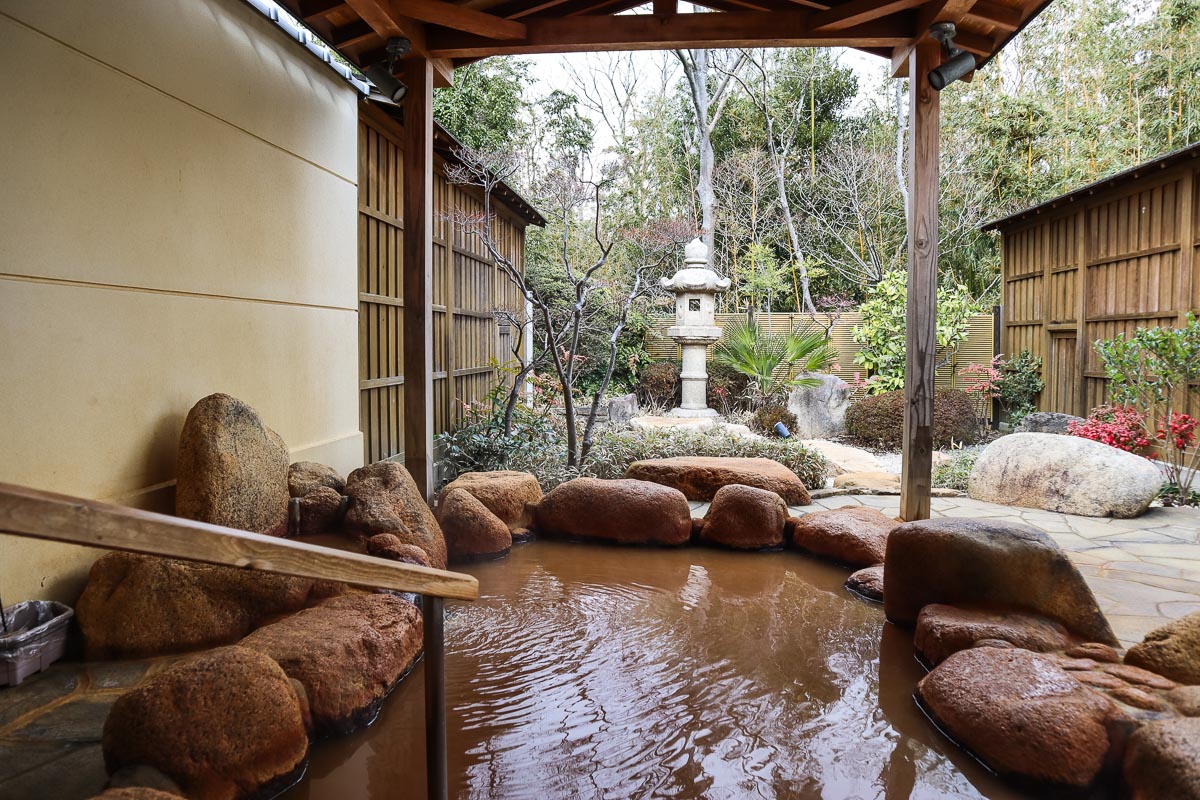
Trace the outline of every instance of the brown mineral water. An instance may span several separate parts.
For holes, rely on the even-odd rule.
[[[821,798],[1002,798],[1018,796],[936,732],[916,707],[911,694],[923,672],[913,658],[910,634],[885,624],[880,607],[856,599],[842,587],[846,571],[791,552],[739,553],[707,549],[620,548],[568,543],[538,542],[515,547],[507,559],[468,567],[480,579],[481,599],[475,604],[447,604],[446,644],[450,795],[459,798]],[[423,680],[420,666],[394,691],[377,721],[365,731],[315,744],[306,780],[286,795],[288,799],[424,798]]]

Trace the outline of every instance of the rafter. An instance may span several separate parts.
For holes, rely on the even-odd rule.
[[[1007,6],[993,0],[978,0],[965,17],[995,26],[995,27],[1010,33],[1018,30],[1025,19],[1021,9]]]
[[[904,14],[842,31],[811,31],[808,26],[811,13],[803,11],[780,11],[767,13],[699,13],[668,16],[634,15],[531,19],[526,22],[528,34],[524,40],[500,42],[458,33],[431,33],[429,52],[433,55],[456,59],[490,55],[723,47],[821,47],[834,46],[865,47],[902,47],[911,40],[912,16]]]
[[[900,11],[908,10],[922,5],[926,0],[891,0],[885,3],[878,0],[851,0],[824,12],[813,16],[811,26],[813,30],[841,30],[878,19]]]
[[[408,16],[426,23],[434,24],[460,31],[494,39],[508,40],[521,39],[526,35],[523,23],[501,18],[489,13],[478,11],[438,0],[400,0],[393,4]]]

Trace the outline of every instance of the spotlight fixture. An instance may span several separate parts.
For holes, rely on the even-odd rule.
[[[956,27],[952,22],[934,23],[930,28],[931,36],[941,42],[948,55],[947,59],[939,66],[928,72],[928,80],[933,89],[940,92],[949,84],[964,77],[977,67],[975,55],[956,48],[953,43],[953,38],[956,34]]]
[[[394,74],[395,64],[398,59],[411,51],[411,41],[401,37],[393,37],[388,39],[386,45],[387,57],[378,62],[367,67],[364,72],[367,77],[384,98],[394,104],[400,104],[407,92],[407,88]]]

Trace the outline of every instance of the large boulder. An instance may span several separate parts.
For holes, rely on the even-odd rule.
[[[288,487],[290,496],[294,498],[302,497],[320,488],[327,488],[339,494],[343,493],[345,489],[345,481],[338,472],[331,467],[315,462],[297,462],[290,465],[288,469]]]
[[[1200,719],[1196,718],[1157,720],[1142,726],[1129,740],[1124,759],[1124,772],[1125,782],[1134,800],[1200,800]]]
[[[438,507],[442,506],[448,494],[455,489],[464,490],[478,500],[511,530],[528,529],[533,521],[531,508],[541,501],[543,494],[537,478],[529,473],[517,471],[464,472],[444,487],[438,497]]]
[[[303,723],[300,702],[287,675],[275,661],[261,653],[237,646],[219,649],[171,667],[115,700],[103,729],[102,746],[106,769],[111,774],[125,767],[143,765],[154,767],[174,781],[186,796],[195,800],[224,800],[277,792],[302,775],[309,739]]]
[[[820,373],[805,376],[820,382],[815,386],[799,386],[794,388],[788,396],[787,409],[796,416],[797,423],[792,435],[802,439],[825,439],[835,437],[845,433],[845,414],[850,402],[851,386],[836,375]]]
[[[299,524],[292,527],[291,534],[306,535],[332,532],[340,526],[348,504],[344,497],[345,481],[332,467],[314,462],[297,462],[290,465],[288,472],[288,488],[291,499],[299,503]]]
[[[507,525],[466,489],[454,488],[442,493],[437,509],[437,516],[447,546],[449,562],[457,562],[498,557],[507,554],[512,545],[512,533]]]
[[[239,646],[263,653],[279,664],[287,675],[304,686],[316,734],[346,733],[372,721],[384,697],[411,666],[422,648],[422,615],[412,603],[388,593],[357,593],[345,594],[256,630],[240,642]]]
[[[1063,650],[1078,642],[1060,623],[1039,616],[1019,613],[1001,613],[937,604],[924,606],[919,614],[913,644],[929,665],[937,665],[956,652],[967,649],[984,640],[998,640],[1007,642],[1021,649],[1039,652],[1051,652]]]
[[[1055,412],[1035,412],[1026,416],[1021,423],[1014,428],[1014,432],[1023,433],[1044,433],[1062,435],[1067,434],[1069,425],[1073,422],[1081,423],[1085,421],[1083,418],[1067,414]]]
[[[1144,668],[1183,684],[1200,684],[1200,611],[1171,622],[1148,633],[1142,642],[1129,649],[1125,656],[1125,663]]]
[[[1061,548],[1045,534],[1027,525],[999,521],[944,518],[904,523],[891,532],[888,539],[885,561],[887,588],[884,604],[887,617],[896,623],[913,624],[924,606],[936,603],[1001,611],[1024,611],[1056,620],[1081,639],[1113,645],[1118,642],[1087,584]]]
[[[104,555],[92,565],[86,585],[76,605],[76,616],[83,634],[88,659],[137,658],[176,653],[235,642],[272,617],[292,612],[346,590],[343,584],[129,553],[115,552]]]
[[[794,521],[792,543],[794,547],[855,567],[872,566],[883,562],[888,536],[900,523],[875,509],[858,506],[808,513]]]
[[[1110,747],[1110,731],[1115,731],[1123,721],[1119,708],[1108,698],[1088,688],[1060,669],[1050,657],[1021,649],[981,647],[955,652],[918,683],[918,695],[925,707],[946,733],[1000,774],[1027,778],[1082,789],[1091,785],[1103,766]]]
[[[584,477],[565,482],[548,492],[536,509],[535,525],[539,534],[569,538],[592,539],[628,544],[682,545],[690,540],[692,525],[690,506],[684,494],[677,489],[651,482],[629,479],[605,480]]]
[[[719,489],[725,486],[736,484],[767,490],[778,494],[787,505],[808,505],[811,501],[809,494],[801,479],[790,469],[776,461],[763,458],[714,457],[685,456],[672,458],[652,459],[634,462],[626,469],[625,478],[652,482],[679,489],[690,500],[705,501],[712,500]]]
[[[1039,433],[1019,433],[999,438],[987,446],[979,456],[969,478],[968,493],[974,499],[1085,516],[1129,518],[1143,514],[1164,483],[1162,472],[1149,460],[1101,443],[1078,437]]]
[[[787,509],[779,495],[773,492],[749,486],[731,484],[718,489],[705,516],[700,536],[704,542],[734,549],[766,549],[782,546],[784,538],[784,528],[787,518]]]
[[[189,411],[180,437],[176,473],[176,514],[182,517],[244,530],[283,536],[287,530],[289,449],[281,438],[264,424],[256,411],[247,404],[228,395],[218,393],[203,398]]]
[[[436,518],[407,471],[400,463],[383,461],[354,470],[348,477],[345,492],[351,499],[345,519],[345,528],[365,538],[382,533],[392,533],[405,543],[415,545],[425,551],[432,566],[443,570],[446,565],[446,545]]]

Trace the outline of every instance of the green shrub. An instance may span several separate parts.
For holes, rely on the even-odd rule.
[[[685,432],[665,430],[643,431],[609,428],[597,436],[595,444],[583,467],[585,474],[603,478],[620,478],[632,462],[647,459],[692,456],[767,458],[780,462],[792,470],[809,489],[821,488],[825,485],[827,462],[821,454],[793,440],[755,438],[743,437],[716,429],[704,432]]]
[[[970,474],[980,454],[980,450],[975,449],[957,451],[952,457],[950,461],[935,469],[931,480],[934,487],[952,489],[965,492],[968,488],[968,482]]]
[[[775,431],[776,422],[782,422],[791,431],[797,428],[797,417],[784,406],[776,404],[768,404],[757,410],[754,414],[751,427],[755,432],[765,435],[774,436],[778,435]]]
[[[863,398],[852,404],[846,413],[845,423],[848,434],[861,441],[889,448],[900,448],[903,444],[904,397],[902,391],[898,390]],[[934,392],[934,417],[933,446],[938,449],[955,444],[970,444],[979,440],[979,430],[977,425],[975,403],[969,395],[959,390],[939,389]]]
[[[1046,387],[1041,377],[1043,359],[1032,354],[1028,349],[1024,349],[1009,359],[1002,367],[1003,376],[998,385],[1000,403],[1007,415],[1010,424],[1017,425],[1029,414],[1036,411],[1035,397]]]
[[[502,414],[500,408],[485,401],[467,409],[463,419],[449,432],[438,436],[447,482],[462,473],[477,471],[512,470],[528,472],[536,475],[545,490],[578,475],[577,470],[566,467],[565,425],[563,418],[547,409],[535,410],[520,402],[514,410],[514,421],[510,435],[504,433]]]
[[[706,369],[708,374],[707,391],[707,405],[725,415],[748,408],[747,394],[749,389],[750,378],[725,363],[713,361],[708,363]]]
[[[640,403],[651,407],[664,407],[674,405],[679,391],[680,366],[673,361],[660,361],[651,363],[643,368],[639,376],[638,397]]]

